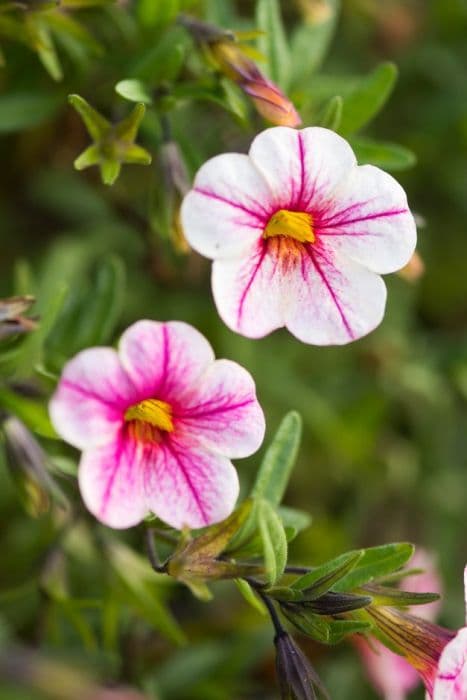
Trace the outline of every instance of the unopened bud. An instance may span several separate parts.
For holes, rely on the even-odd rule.
[[[276,670],[280,688],[282,700],[316,700],[317,697],[316,690],[324,691],[319,677],[306,656],[287,632],[283,631],[277,634],[274,641],[276,648]]]
[[[6,460],[10,473],[17,488],[20,499],[27,513],[33,517],[39,517],[50,510],[52,500],[57,501],[62,507],[67,508],[67,499],[47,471],[47,466],[48,459],[38,442],[22,422],[15,417],[11,416],[4,420],[2,427],[4,438]]]
[[[29,309],[34,302],[34,297],[30,296],[16,296],[0,300],[0,340],[9,337],[13,335],[26,333],[36,329],[37,325],[36,321],[32,319],[24,317],[22,314]]]

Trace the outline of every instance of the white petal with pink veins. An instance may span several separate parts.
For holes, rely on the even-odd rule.
[[[260,240],[243,257],[234,257],[214,261],[212,273],[212,286],[214,298],[219,314],[223,320],[231,329],[251,338],[259,338],[284,325],[285,309],[289,301],[283,290],[283,276],[278,269],[277,260],[268,253],[269,246]]]
[[[65,365],[58,387],[50,402],[49,409],[52,422],[58,433],[68,442],[74,446],[83,449],[105,442],[122,420],[126,407],[132,403],[136,395],[136,390],[122,368],[117,353],[112,348],[91,348],[79,353]]]
[[[181,218],[184,234],[188,242],[196,251],[209,258],[216,258],[238,253],[262,235],[264,228],[274,210],[271,193],[264,179],[246,155],[238,154],[222,154],[207,161],[197,173],[193,188],[185,197],[181,210]]]
[[[123,366],[139,392],[138,401],[147,398],[155,398],[172,402],[192,383],[196,381],[206,367],[214,361],[214,353],[208,341],[193,327],[185,323],[176,321],[164,323],[154,321],[142,320],[129,327],[121,337],[119,345],[119,354]]]
[[[294,278],[289,280],[289,296],[292,301],[289,305],[286,326],[295,336],[304,342],[319,345],[335,345],[344,344],[362,337],[378,326],[383,317],[386,299],[386,287],[381,277],[352,261],[343,259],[322,245],[318,246],[309,245],[304,248],[301,268],[296,270]]]
[[[443,651],[438,666],[437,675],[434,686],[433,700],[466,700],[467,696],[467,627],[463,627],[457,634],[448,644]]]
[[[79,486],[84,501],[88,509],[102,522],[111,527],[121,529],[130,527],[139,523],[148,512],[143,490],[144,455],[148,447],[127,437],[123,429],[114,438],[103,445],[83,453],[79,469]]]
[[[416,243],[416,228],[414,219],[408,208],[407,199],[404,191],[394,178],[376,167],[365,165],[354,169],[349,177],[334,193],[331,199],[315,218],[314,222],[316,237],[325,239],[327,245],[340,251],[355,261],[378,273],[383,274],[396,271],[408,263],[414,251]]]
[[[347,142],[332,131],[321,127],[313,127],[297,130],[286,127],[275,127],[264,131],[254,139],[249,152],[250,158],[266,179],[273,194],[276,208],[306,211],[315,206],[326,196],[333,191],[343,178],[347,177],[356,165],[355,155]]]
[[[249,456],[259,448],[264,438],[265,424],[264,414],[256,398],[254,381],[249,373],[239,365],[229,360],[217,360],[203,373],[196,388],[183,396],[180,420],[177,425],[178,429],[196,436],[198,441],[209,448],[230,458],[239,458]]]
[[[239,486],[237,473],[231,462],[223,456],[210,452],[190,438],[181,436],[178,440],[172,436],[159,446],[155,446],[146,456],[146,462],[142,466],[146,503],[149,509],[165,522],[178,530],[184,527],[198,528],[220,521],[231,514],[238,496]]]

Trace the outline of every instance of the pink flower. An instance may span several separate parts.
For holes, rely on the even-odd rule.
[[[413,690],[420,682],[418,673],[405,658],[393,652],[376,639],[372,640],[370,645],[364,638],[355,636],[353,640],[361,656],[367,674],[376,689],[385,700],[404,700],[409,692]],[[424,569],[424,573],[406,577],[403,581],[404,589],[414,592],[425,592],[442,593],[442,584],[433,556],[422,548],[418,548],[411,562],[412,567]],[[409,612],[416,613],[427,620],[433,622],[438,614],[441,601],[435,601],[426,605],[410,609]]]
[[[50,405],[51,418],[58,433],[68,442],[83,451],[79,468],[79,484],[85,504],[98,519],[115,529],[136,525],[151,511],[173,527],[202,527],[223,519],[232,512],[238,493],[238,477],[230,459],[249,456],[258,449],[264,437],[264,415],[256,398],[254,381],[245,369],[228,360],[216,360],[208,342],[196,329],[184,323],[139,321],[127,329],[120,341],[118,350],[101,347],[84,350],[67,363]]]
[[[439,662],[435,679],[433,693],[433,700],[467,700],[467,626],[460,629],[455,637],[447,644],[442,653]],[[467,566],[464,571],[464,579],[466,606],[466,625],[467,623]]]
[[[254,138],[248,155],[232,153],[216,156],[202,166],[182,206],[182,223],[187,240],[196,251],[213,260],[212,283],[214,297],[220,316],[230,328],[248,337],[259,338],[284,325],[303,342],[321,345],[347,343],[366,334],[379,324],[384,314],[386,289],[380,275],[398,270],[407,264],[413,253],[416,240],[416,228],[403,190],[391,176],[371,165],[358,166],[353,152],[346,140],[329,130],[318,127],[295,130],[288,127],[273,127]]]

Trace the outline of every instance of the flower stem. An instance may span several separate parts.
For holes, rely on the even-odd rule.
[[[166,564],[161,564],[156,548],[152,528],[146,528],[145,533],[145,540],[147,555],[151,565],[154,570],[159,573],[167,573]]]

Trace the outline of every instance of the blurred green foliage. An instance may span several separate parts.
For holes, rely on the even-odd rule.
[[[300,0],[282,3],[283,26],[273,2],[179,0],[120,2],[66,1],[58,7],[32,1],[0,5],[0,154],[5,167],[0,171],[0,297],[32,293],[38,300],[31,313],[40,317],[39,331],[5,343],[0,358],[0,409],[17,415],[35,433],[50,456],[54,476],[73,499],[77,454],[57,441],[46,415],[45,402],[67,357],[88,345],[111,343],[125,326],[138,318],[179,319],[192,323],[210,339],[218,356],[232,358],[248,368],[256,380],[271,437],[287,411],[299,410],[304,423],[297,466],[286,493],[285,505],[313,514],[313,523],[290,544],[290,560],[314,565],[351,548],[404,539],[437,551],[446,589],[442,622],[454,627],[462,623],[461,572],[466,558],[465,537],[467,437],[467,238],[465,234],[467,173],[465,155],[467,144],[467,7],[463,1],[343,0]],[[322,124],[346,134],[361,160],[395,171],[420,222],[419,247],[427,272],[415,285],[394,276],[388,280],[388,310],[382,326],[367,338],[341,348],[308,348],[283,331],[256,342],[229,332],[215,313],[209,286],[209,263],[185,251],[176,224],[177,197],[164,197],[169,186],[160,151],[169,127],[190,175],[213,153],[245,149],[263,123],[234,85],[209,70],[185,29],[173,21],[182,10],[231,30],[263,29],[257,47],[266,58],[261,68],[281,85],[298,109],[305,125]],[[152,571],[144,558],[142,532],[110,533],[85,516],[66,529],[55,511],[33,521],[22,509],[0,451],[0,651],[8,643],[33,646],[56,664],[72,665],[91,684],[100,681],[139,687],[154,699],[277,698],[269,622],[244,602],[232,582],[216,582],[211,603],[196,602],[185,588]],[[148,105],[137,141],[152,154],[152,165],[125,165],[113,188],[102,186],[97,169],[76,173],[72,162],[90,144],[82,123],[66,101],[70,93],[82,95],[112,123],[127,118],[136,100]],[[311,642],[305,647],[334,698],[373,698],[350,646],[319,648]],[[0,699],[56,697],[46,690],[19,689],[6,682],[0,689]],[[255,480],[257,457],[237,463],[245,496]],[[262,519],[274,517],[266,505]]]

